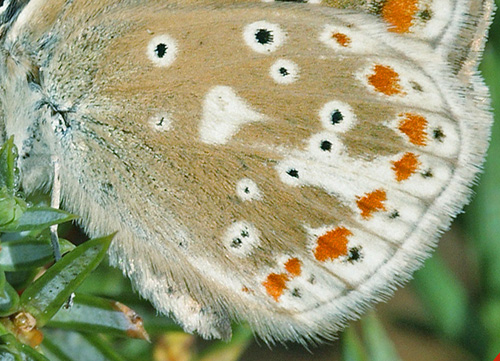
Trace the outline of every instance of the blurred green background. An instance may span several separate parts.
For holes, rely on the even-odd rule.
[[[80,291],[115,299],[126,304],[135,310],[144,318],[146,327],[152,338],[152,342],[104,337],[113,343],[115,349],[127,360],[187,361],[192,359],[225,361],[238,360],[277,360],[296,361],[300,360],[389,361],[396,360],[413,361],[421,360],[446,361],[492,361],[500,351],[500,126],[497,122],[493,128],[492,140],[484,172],[477,187],[473,201],[457,219],[450,230],[443,237],[435,254],[407,286],[397,291],[388,303],[378,305],[374,311],[351,325],[348,330],[340,335],[340,340],[308,349],[294,344],[276,345],[271,349],[254,338],[245,327],[237,327],[233,340],[229,343],[204,341],[196,337],[182,334],[177,326],[164,317],[158,316],[148,303],[139,299],[131,289],[128,281],[116,270],[103,265],[85,282]],[[496,120],[500,118],[500,22],[496,20],[493,25],[481,69],[492,92],[492,104],[496,111]],[[79,238],[77,229],[66,229],[66,238]]]

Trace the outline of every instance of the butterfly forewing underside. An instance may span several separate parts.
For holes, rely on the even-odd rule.
[[[344,324],[408,279],[467,200],[469,188],[483,160],[491,122],[487,92],[476,71],[492,9],[491,1],[470,0],[296,1],[31,1],[12,12],[2,29],[2,84],[12,84],[2,89],[3,126],[20,147],[24,187],[29,191],[51,182],[51,156],[60,158],[64,206],[82,216],[82,223],[91,235],[119,231],[111,248],[110,259],[130,276],[136,288],[162,312],[171,314],[189,331],[196,331],[205,337],[230,337],[232,319],[247,321],[263,339],[308,341],[332,337]]]

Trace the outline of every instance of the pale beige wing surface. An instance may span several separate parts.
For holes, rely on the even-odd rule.
[[[94,4],[52,1],[28,5],[24,21],[13,26],[10,47],[13,59],[27,58],[28,69],[39,68],[38,105],[44,121],[38,126],[46,132],[50,150],[62,155],[64,205],[84,217],[82,223],[94,235],[118,230],[110,258],[132,278],[136,288],[162,312],[171,312],[189,331],[195,330],[206,337],[228,337],[231,319],[246,320],[264,340],[313,340],[334,335],[344,324],[406,279],[428,254],[437,237],[467,200],[470,185],[483,158],[491,119],[485,108],[467,104],[443,46],[433,40],[389,31],[378,16],[319,5],[284,2],[220,1],[119,2]],[[452,16],[436,36],[451,42],[462,27]]]

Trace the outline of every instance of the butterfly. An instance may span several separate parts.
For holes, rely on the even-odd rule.
[[[206,338],[230,338],[232,321],[245,321],[267,342],[291,340],[305,343],[334,337],[346,324],[409,279],[435,246],[438,236],[469,199],[470,189],[483,162],[492,121],[488,91],[477,71],[493,9],[492,0],[329,0],[319,1],[193,0],[10,1],[1,2],[0,129],[3,137],[13,136],[18,147],[23,187],[28,192],[54,184],[54,159],[58,163],[63,207],[82,216],[82,224],[91,237],[118,231],[110,250],[110,261],[130,277],[136,289],[161,312],[172,316],[189,332],[196,332]]]

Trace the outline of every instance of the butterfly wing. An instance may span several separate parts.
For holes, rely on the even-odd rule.
[[[450,51],[445,49],[465,27],[463,17],[451,16],[433,38],[390,32],[376,15],[307,4],[214,1],[70,3],[53,1],[28,4],[12,27],[6,45],[13,59],[24,59],[8,76],[18,83],[26,82],[26,73],[40,72],[39,82],[30,90],[31,112],[42,119],[33,126],[44,136],[36,148],[61,157],[64,206],[83,216],[83,225],[93,235],[119,230],[111,250],[111,260],[133,279],[135,287],[161,311],[173,314],[189,332],[195,330],[205,337],[229,337],[231,319],[247,320],[264,340],[312,340],[331,336],[374,301],[382,299],[418,267],[434,245],[437,236],[466,202],[470,186],[484,157],[491,118],[485,93],[477,91],[475,103],[464,99],[464,86],[456,79],[457,67],[449,63]],[[24,173],[33,172],[34,164],[24,162]],[[471,81],[481,87],[481,80],[473,73]],[[7,131],[14,128],[6,116]]]
[[[388,25],[388,31],[425,41],[431,44],[447,57],[453,72],[459,74],[465,82],[471,82],[471,75],[475,73],[484,45],[486,32],[492,20],[493,11],[495,7],[493,2],[480,0],[385,0],[370,0],[366,1],[354,0],[325,0],[321,1],[307,1],[316,5],[361,11],[375,15]]]

